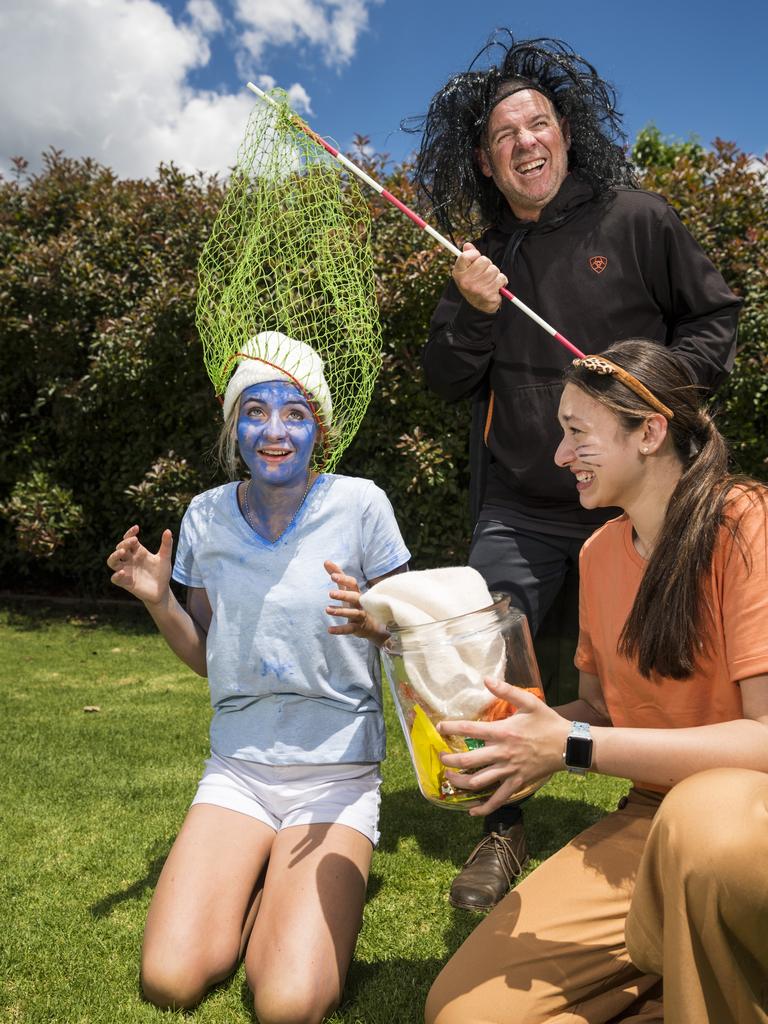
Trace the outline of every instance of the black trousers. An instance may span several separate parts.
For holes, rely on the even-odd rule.
[[[468,564],[480,572],[491,590],[511,594],[513,604],[525,613],[532,633],[545,693],[549,703],[563,703],[576,698],[577,674],[572,662],[578,635],[578,557],[584,539],[565,538],[522,530],[484,517],[475,526]],[[510,804],[496,810],[485,821],[486,832],[513,824],[521,818],[520,805]]]

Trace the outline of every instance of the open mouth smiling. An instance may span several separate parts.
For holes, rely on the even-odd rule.
[[[272,460],[281,460],[286,458],[293,454],[292,450],[282,448],[268,447],[263,447],[258,449],[258,454],[263,457]]]
[[[577,471],[575,473],[577,490],[582,490],[589,486],[595,478],[595,473],[591,471]]]
[[[519,165],[516,169],[519,174],[524,175],[532,174],[540,170],[544,167],[546,160],[542,158],[527,161]]]

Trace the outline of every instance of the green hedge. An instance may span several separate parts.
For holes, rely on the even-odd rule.
[[[151,543],[166,524],[175,527],[190,495],[222,480],[211,455],[221,416],[204,370],[194,320],[197,257],[222,199],[222,182],[163,166],[151,180],[122,180],[91,160],[73,160],[51,150],[39,174],[30,174],[20,160],[11,179],[0,179],[0,423],[4,442],[0,456],[0,569],[5,588],[101,592],[110,588],[103,560],[122,530],[137,520]],[[431,311],[450,270],[451,256],[425,245],[428,238],[394,209],[372,199],[374,253],[384,341],[384,367],[371,409],[339,471],[372,477],[389,492],[418,568],[465,560],[468,542],[467,467],[468,408],[449,407],[425,391],[419,358]],[[651,128],[638,139],[635,157],[644,165],[645,185],[669,196],[730,283],[746,299],[738,365],[721,397],[720,426],[732,440],[741,467],[764,476],[768,454],[768,196],[753,165],[731,145],[717,142],[710,153],[694,143],[669,144]],[[415,201],[407,166],[389,170],[375,157],[367,169],[410,205]]]

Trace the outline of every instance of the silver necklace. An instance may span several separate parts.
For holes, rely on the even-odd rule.
[[[303,494],[290,520],[284,529],[273,539],[273,543],[286,533],[294,523],[298,514],[302,507],[311,487],[312,482],[312,475],[310,471],[307,479],[307,483]],[[246,485],[243,495],[243,503],[246,520],[253,531],[259,533],[258,529],[254,522],[250,509],[248,501],[248,493],[253,479],[249,479]]]

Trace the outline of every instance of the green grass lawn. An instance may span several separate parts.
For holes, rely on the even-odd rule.
[[[212,994],[193,1014],[162,1013],[142,1002],[138,989],[138,957],[144,919],[155,881],[192,796],[207,750],[208,701],[206,685],[176,660],[140,613],[74,617],[63,614],[0,611],[0,709],[3,745],[0,805],[0,1024],[127,1024],[192,1019],[196,1024],[253,1022],[242,971]],[[479,824],[463,813],[436,810],[418,794],[391,703],[387,702],[389,755],[385,764],[380,846],[374,855],[363,926],[340,1011],[332,1019],[335,1024],[419,1024],[427,989],[444,961],[470,931],[477,917],[451,909],[446,896],[452,877],[479,836]],[[613,806],[628,785],[620,780],[592,777],[584,782],[559,774],[529,802],[526,818],[534,865]]]

